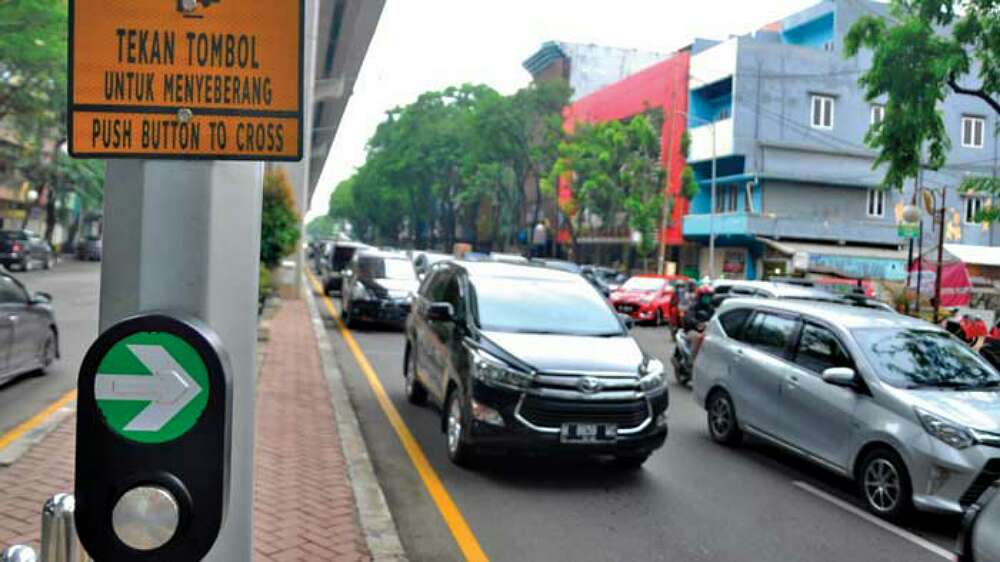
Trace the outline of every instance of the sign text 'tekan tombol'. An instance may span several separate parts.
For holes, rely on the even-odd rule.
[[[302,155],[302,45],[304,0],[221,0],[194,2],[190,0],[71,0],[70,75],[70,152],[75,157],[270,160],[299,160]]]

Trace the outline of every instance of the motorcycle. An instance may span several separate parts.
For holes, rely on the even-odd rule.
[[[675,349],[671,360],[677,384],[686,385],[690,383],[693,372],[693,363],[696,352],[702,338],[705,324],[701,323],[687,329],[679,329],[674,333]]]

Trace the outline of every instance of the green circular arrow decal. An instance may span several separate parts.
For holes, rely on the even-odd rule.
[[[94,384],[96,403],[109,427],[122,437],[136,442],[154,444],[169,442],[182,436],[193,428],[206,408],[210,392],[210,383],[206,366],[196,350],[183,339],[167,332],[142,332],[128,336],[112,346],[100,362]]]

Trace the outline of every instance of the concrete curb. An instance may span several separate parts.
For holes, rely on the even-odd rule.
[[[310,285],[305,281],[303,290],[317,340],[322,365],[331,393],[331,399],[341,443],[358,509],[360,523],[373,561],[406,561],[407,557],[397,532],[396,526],[383,492],[375,474],[354,408],[350,401],[345,384],[322,320]]]
[[[74,415],[76,410],[76,400],[73,400],[46,417],[44,421],[16,439],[0,450],[0,468],[11,466],[33,447],[58,428],[66,419]]]

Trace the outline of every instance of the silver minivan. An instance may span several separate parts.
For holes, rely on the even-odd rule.
[[[693,368],[693,388],[698,402],[706,408],[709,434],[717,443],[738,444],[744,433],[775,443],[835,472],[854,479],[870,511],[890,519],[899,518],[912,508],[957,514],[977,500],[982,492],[1000,477],[1000,374],[963,343],[932,324],[889,312],[838,304],[755,299],[727,300],[710,323]]]

